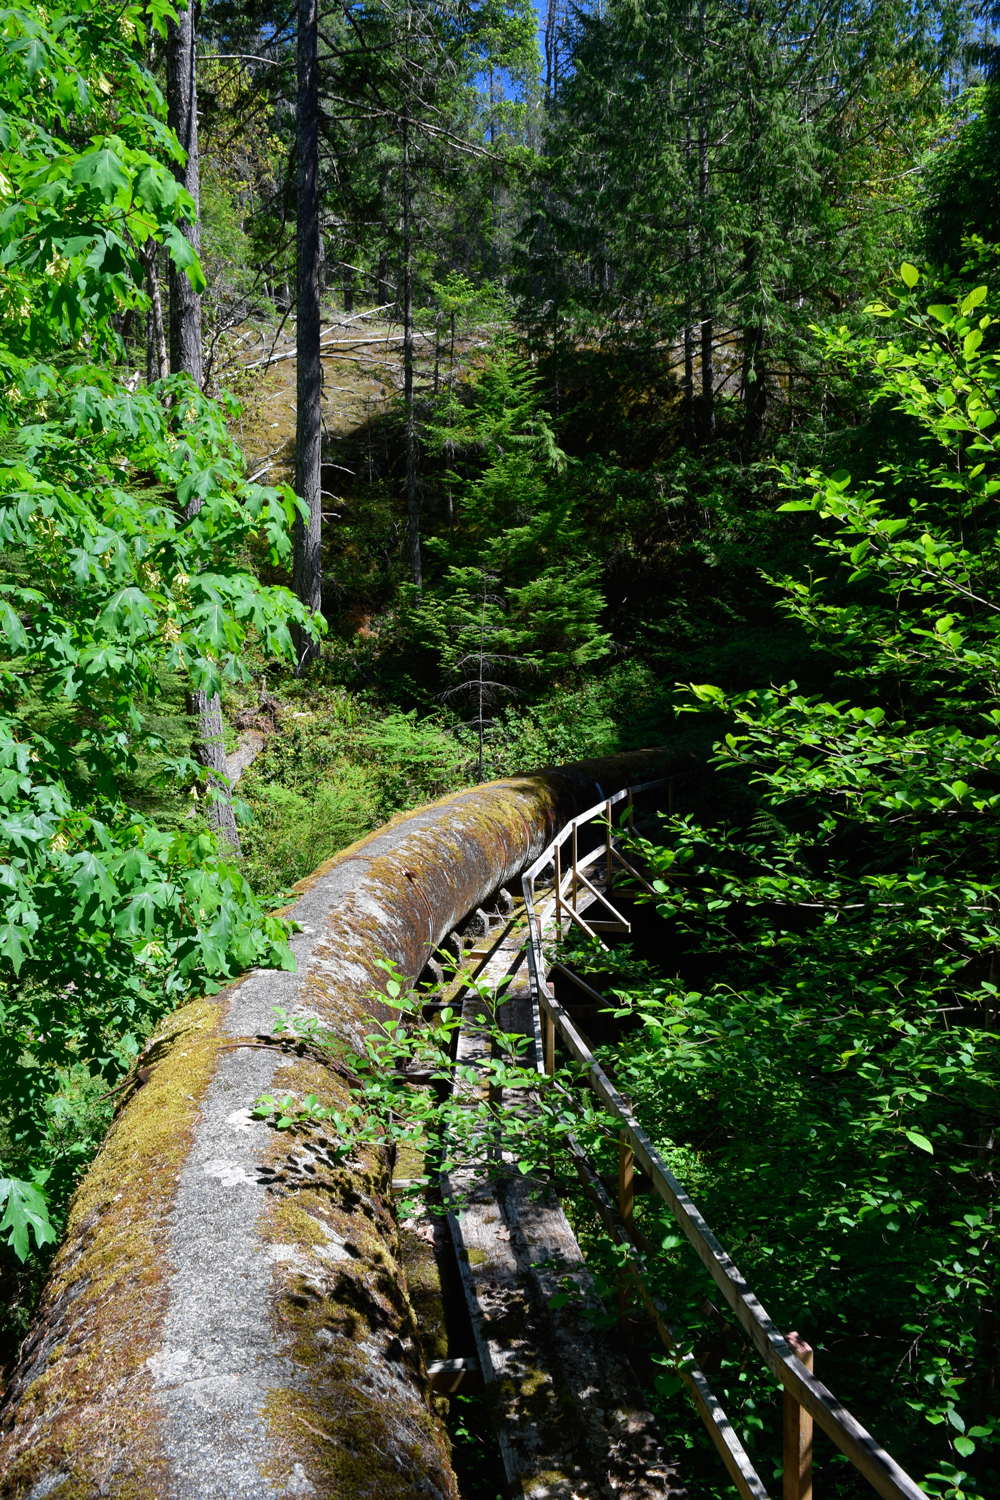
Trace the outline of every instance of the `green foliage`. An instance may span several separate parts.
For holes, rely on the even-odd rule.
[[[438,721],[418,718],[416,711],[408,713],[391,712],[373,723],[359,728],[356,735],[357,752],[375,786],[375,826],[403,809],[443,796],[466,782],[463,773],[467,760],[466,754]]]
[[[398,712],[377,710],[371,702],[342,692],[326,696],[322,707],[283,718],[279,730],[239,786],[253,817],[241,833],[248,879],[261,899],[273,900],[326,859],[400,811],[443,795],[465,783],[466,749],[437,721]]]
[[[0,1204],[5,1204],[5,1211],[0,1224],[0,1234],[9,1230],[8,1242],[22,1263],[29,1255],[31,1234],[34,1235],[36,1246],[40,1247],[55,1240],[55,1232],[50,1220],[46,1200],[40,1189],[48,1175],[40,1172],[32,1184],[16,1179],[0,1179]]]
[[[641,8],[615,0],[573,22],[570,57],[549,113],[545,163],[521,240],[523,312],[539,350],[551,346],[553,364],[574,362],[580,340],[617,344],[642,359],[672,344],[666,366],[684,394],[674,422],[685,442],[711,440],[716,390],[740,396],[743,448],[753,449],[789,364],[794,370],[808,317],[857,298],[859,288],[877,285],[887,252],[914,210],[912,178],[935,97],[935,63],[954,39],[955,6],[845,4],[835,8],[773,0],[745,8],[713,2],[694,7],[663,0]],[[716,368],[701,366],[702,335],[715,344]]]
[[[846,471],[807,478],[811,498],[787,503],[817,513],[826,578],[784,581],[788,610],[841,661],[839,699],[803,695],[791,686],[742,692],[695,685],[691,708],[728,717],[731,728],[715,749],[718,767],[733,778],[742,811],[728,823],[688,814],[666,821],[662,840],[640,845],[655,875],[656,903],[677,969],[616,957],[614,989],[632,1025],[615,1052],[616,1073],[646,1127],[693,1182],[707,1214],[779,1326],[794,1326],[822,1350],[823,1379],[934,1496],[990,1495],[997,1481],[994,1381],[996,1056],[1000,983],[996,841],[1000,769],[996,497],[1000,486],[995,420],[1000,384],[987,289],[978,286],[949,301],[905,264],[901,297],[871,310],[886,323],[883,336],[827,335],[829,353],[852,369],[871,368],[884,399],[909,417],[910,452],[872,484],[856,486]],[[696,1327],[701,1281],[679,1262],[663,1274]],[[822,1481],[832,1495],[854,1494],[850,1475],[837,1468]],[[724,1390],[738,1374],[731,1362],[719,1377]],[[770,1399],[760,1383],[755,1411]]]
[[[170,6],[158,3],[146,13],[136,4],[114,12],[77,2],[54,12],[12,9],[4,12],[2,38],[4,70],[0,94],[0,139],[4,152],[6,205],[0,227],[5,274],[2,310],[5,349],[33,360],[86,338],[92,354],[119,342],[110,320],[121,309],[141,305],[142,274],[136,251],[150,238],[167,244],[176,263],[185,268],[196,286],[204,282],[197,261],[175,223],[194,208],[168,166],[179,148],[162,121],[162,99],[140,59],[149,21],[162,32]],[[110,101],[109,75],[115,79],[114,102]]]
[[[265,782],[250,792],[248,800],[255,822],[243,831],[241,836],[250,882],[261,897],[273,898],[318,867],[324,860],[362,836],[373,826],[370,805],[371,787],[358,773],[318,785],[312,797],[303,796],[277,783]]]
[[[498,348],[470,377],[463,399],[450,389],[440,404],[437,421],[426,424],[430,445],[451,460],[442,482],[448,489],[453,522],[447,534],[429,538],[425,547],[436,563],[435,574],[419,598],[414,598],[410,629],[418,642],[435,653],[449,699],[471,698],[477,711],[474,723],[484,724],[486,707],[501,695],[533,695],[607,654],[609,643],[598,622],[603,605],[597,560],[590,557],[565,476],[566,459],[556,444],[547,413],[540,406],[537,377],[521,358]]]
[[[574,1070],[562,1070],[552,1078],[542,1076],[525,1060],[532,1038],[503,1029],[501,1010],[510,979],[495,988],[490,980],[469,979],[461,1006],[439,1005],[424,1019],[426,1003],[445,995],[446,986],[415,992],[391,962],[377,961],[387,974],[385,990],[371,996],[381,1010],[390,1010],[389,1019],[372,1018],[365,1034],[365,1054],[351,1059],[353,1100],[345,1109],[323,1106],[315,1095],[262,1096],[254,1110],[259,1118],[273,1118],[277,1130],[286,1130],[312,1121],[324,1123],[335,1137],[335,1148],[345,1156],[362,1143],[390,1142],[421,1154],[434,1174],[462,1171],[464,1187],[452,1195],[449,1206],[460,1209],[474,1181],[511,1168],[500,1164],[505,1153],[524,1176],[547,1168],[550,1157],[570,1134],[609,1134],[611,1124],[586,1096],[576,1098],[568,1086],[576,1081]],[[490,1057],[475,1066],[455,1066],[452,1058],[456,1034],[463,1022],[463,1006],[466,1018],[475,1011],[477,1028],[489,1042]],[[339,1041],[313,1021],[295,1025],[276,1009],[276,1028],[331,1058],[337,1056]],[[422,1206],[431,1175],[416,1180],[400,1207],[405,1214]],[[505,1106],[503,1097],[531,1089],[531,1109]],[[415,1089],[406,1075],[417,1073],[436,1087]]]
[[[288,590],[263,587],[234,561],[253,543],[276,564],[288,554],[296,503],[291,493],[246,484],[220,409],[178,376],[139,392],[95,362],[121,347],[116,320],[145,305],[136,247],[154,237],[199,285],[200,269],[174,220],[192,208],[159,155],[176,153],[154,84],[137,60],[146,21],[139,5],[111,15],[82,5],[53,14],[7,12],[0,100],[6,137],[9,203],[0,221],[6,292],[0,311],[0,719],[0,1008],[0,1140],[7,1176],[5,1230],[17,1256],[50,1237],[43,1199],[61,1204],[92,1144],[84,1131],[60,1128],[59,1119],[88,1093],[80,1077],[116,1082],[158,1017],[194,988],[211,988],[249,964],[291,964],[286,925],[266,917],[241,870],[221,859],[207,833],[161,830],[124,798],[140,750],[156,753],[144,732],[144,714],[177,673],[210,693],[247,676],[246,649],[291,655],[290,624],[307,618]],[[161,759],[160,775],[180,790],[202,774],[187,756]]]
[[[997,82],[970,88],[953,103],[942,122],[940,145],[928,162],[926,190],[922,210],[924,251],[932,261],[957,269],[963,261],[963,238],[974,233],[991,242],[997,240],[1000,206],[1000,86]]]

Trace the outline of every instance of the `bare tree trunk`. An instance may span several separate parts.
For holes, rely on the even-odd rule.
[[[188,0],[186,9],[178,11],[178,23],[168,22],[167,63],[168,120],[186,153],[185,164],[175,167],[175,175],[193,199],[197,210],[194,220],[181,226],[194,251],[200,251],[200,227],[198,215],[200,200],[196,60],[196,0]],[[191,690],[187,696],[188,713],[194,718],[192,751],[196,761],[214,773],[208,780],[221,796],[209,807],[208,820],[226,852],[240,855],[240,839],[225,777],[225,752],[221,703],[218,693],[209,698],[203,690]],[[200,389],[203,383],[201,301],[185,272],[179,272],[171,259],[169,266],[169,308],[170,370],[189,374]],[[154,331],[156,326],[159,285],[155,271],[155,259],[149,262]],[[183,511],[188,521],[200,511],[201,500],[195,497]],[[162,347],[162,307],[157,355],[164,373],[166,351]]]
[[[220,697],[217,693],[210,698],[203,690],[192,690],[187,695],[187,711],[194,721],[193,753],[197,762],[209,771],[208,783],[219,795],[209,808],[208,817],[210,825],[224,847],[231,853],[237,855],[241,852],[239,834],[226,777],[226,762],[224,728]]]
[[[195,201],[195,220],[180,225],[193,250],[200,251],[198,133],[196,63],[196,0],[188,0],[186,9],[178,10],[178,21],[167,23],[167,86],[168,122],[187,154],[185,163],[174,167],[175,176]],[[171,259],[169,271],[170,311],[169,318],[171,371],[189,373],[200,389],[202,385],[201,301],[185,271],[178,271]]]
[[[321,466],[320,243],[318,165],[318,0],[299,0],[297,52],[298,90],[297,143],[298,175],[297,244],[297,378],[296,489],[308,508],[308,520],[296,519],[294,543],[294,586],[297,597],[311,610],[319,612],[322,600],[321,545]],[[318,637],[300,630],[298,641],[298,670],[319,652]]]
[[[147,357],[147,378],[149,382],[165,378],[169,372],[169,366],[160,282],[157,265],[158,245],[153,239],[148,239],[142,253],[142,258],[146,273],[150,299]]]
[[[559,17],[558,8],[559,0],[547,0],[544,37],[545,71],[545,98],[550,107],[558,85],[558,73]]]
[[[414,355],[412,291],[410,191],[409,176],[408,97],[404,103],[402,171],[404,284],[404,396],[406,420],[406,487],[412,576],[419,592],[422,588],[422,568],[420,538],[420,510],[417,483],[417,456],[414,402],[413,367]]]
[[[707,295],[709,246],[705,228],[709,190],[708,125],[708,105],[707,94],[703,81],[699,98],[699,197],[701,202],[702,238],[700,261],[706,295],[702,308],[701,343],[702,410],[701,442],[710,442],[715,433],[714,391],[713,324]],[[707,57],[707,0],[699,0],[699,15],[701,73],[704,80]]]

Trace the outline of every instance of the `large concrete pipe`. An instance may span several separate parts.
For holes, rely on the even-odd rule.
[[[100,1495],[132,1500],[274,1500],[291,1495],[363,1500],[452,1500],[456,1488],[443,1429],[434,1409],[404,1274],[385,1152],[372,1149],[337,1166],[321,1127],[292,1139],[250,1116],[257,1096],[274,1088],[346,1103],[348,1086],[334,1068],[253,1040],[273,1031],[275,1005],[300,1018],[314,1015],[343,1038],[346,1056],[360,1045],[373,991],[385,986],[376,958],[390,958],[413,979],[449,930],[536,857],[565,820],[603,795],[656,774],[665,759],[660,752],[639,752],[489,784],[403,816],[329,861],[297,888],[296,973],[252,971],[214,998],[189,1002],[159,1026],[99,1154],[75,1195],[65,1237],[0,1413],[0,1495],[17,1500],[86,1500]]]

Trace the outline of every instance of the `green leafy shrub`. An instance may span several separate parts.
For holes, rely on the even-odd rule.
[[[613,1059],[619,1080],[667,1157],[680,1157],[708,1217],[780,1326],[797,1328],[818,1349],[822,1378],[930,1493],[955,1499],[995,1493],[1000,1416],[995,1398],[997,1049],[1000,1000],[1000,882],[996,859],[1000,789],[999,368],[985,286],[952,301],[905,264],[899,304],[869,309],[887,323],[885,336],[828,335],[827,352],[849,366],[873,369],[884,399],[912,418],[909,451],[874,483],[857,487],[846,471],[807,478],[808,497],[785,507],[817,514],[825,578],[783,581],[789,611],[842,664],[836,699],[800,695],[795,685],[737,693],[696,685],[692,707],[731,720],[715,759],[734,781],[743,810],[726,822],[689,814],[667,821],[661,842],[644,844],[666,926],[654,941],[672,957],[645,969],[619,955],[613,985],[633,1023]],[[764,1463],[781,1421],[766,1378],[749,1375],[730,1350],[717,1378]],[[705,1283],[673,1253],[662,1271],[662,1290],[706,1339]],[[824,1462],[823,1491],[843,1497],[866,1491],[852,1470]]]
[[[279,730],[239,787],[253,817],[242,836],[249,879],[261,895],[272,899],[336,852],[399,812],[436,798],[466,784],[470,753],[437,719],[419,719],[416,713],[380,712],[364,699],[340,691],[321,708],[282,715]]]
[[[10,198],[0,224],[5,279],[0,308],[0,1003],[0,1147],[5,1211],[0,1230],[19,1256],[53,1235],[44,1200],[60,1206],[92,1144],[98,1117],[89,1080],[114,1085],[159,1017],[194,989],[211,989],[246,965],[291,964],[285,925],[266,916],[241,869],[219,857],[211,836],[194,828],[160,829],[123,794],[140,754],[156,753],[143,721],[169,679],[211,692],[248,676],[245,649],[291,655],[290,625],[307,617],[288,590],[263,587],[236,562],[254,543],[277,563],[288,554],[296,502],[291,493],[248,484],[225,428],[225,412],[179,375],[141,390],[116,363],[122,318],[144,313],[143,270],[136,248],[154,238],[197,283],[201,270],[175,222],[193,209],[161,158],[178,150],[162,121],[162,100],[141,61],[147,16],[138,4],[111,11],[79,4],[54,13],[9,11],[0,27],[0,107]],[[188,756],[161,756],[160,776],[182,790],[202,773]],[[162,28],[164,8],[153,5],[150,18]]]
[[[320,865],[325,860],[360,837],[373,826],[371,808],[372,788],[357,771],[350,768],[331,784],[318,786],[311,798],[276,783],[264,782],[247,798],[255,820],[242,835],[248,878],[262,899],[275,897]]]

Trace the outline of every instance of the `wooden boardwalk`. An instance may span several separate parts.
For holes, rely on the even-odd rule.
[[[511,1492],[539,1500],[663,1500],[685,1493],[677,1471],[665,1452],[631,1366],[612,1334],[597,1331],[583,1310],[604,1311],[578,1243],[555,1194],[508,1163],[499,1162],[492,1182],[473,1172],[455,1171],[443,1187],[466,1202],[449,1220],[479,1360]],[[496,987],[508,974],[514,977],[500,1016],[503,1029],[533,1036],[529,1060],[536,1063],[540,1042],[524,969],[525,923],[514,918],[485,941],[476,973]],[[455,1062],[473,1068],[488,1061],[490,1042],[483,1032],[481,1001],[472,992],[465,999]],[[568,1286],[568,1277],[579,1293],[572,1304],[553,1310],[549,1300]]]

